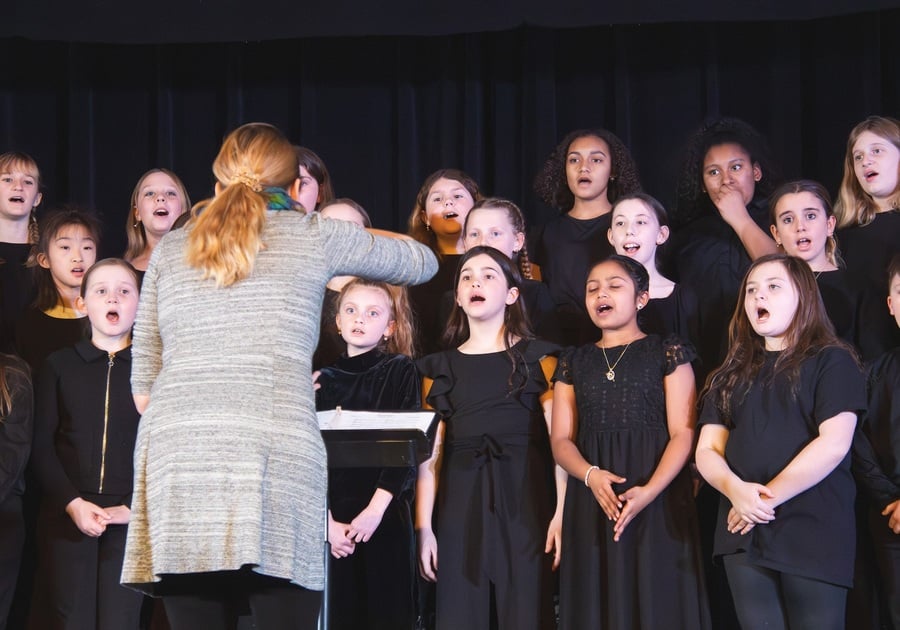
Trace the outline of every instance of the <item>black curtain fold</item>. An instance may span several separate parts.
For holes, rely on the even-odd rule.
[[[900,114],[900,71],[895,34],[900,31],[900,10],[889,10],[798,22],[640,24],[573,28],[522,27],[502,32],[428,37],[311,38],[251,43],[167,44],[136,45],[31,41],[17,38],[0,39],[0,55],[13,60],[0,83],[0,150],[22,150],[34,155],[42,169],[46,206],[68,200],[99,209],[106,224],[103,253],[117,256],[124,247],[124,229],[131,190],[140,174],[156,165],[171,168],[183,178],[194,202],[211,194],[210,166],[224,134],[241,123],[260,119],[280,126],[293,140],[317,151],[329,165],[338,195],[352,197],[364,205],[380,227],[403,229],[420,183],[433,169],[459,167],[476,177],[485,193],[509,197],[521,205],[532,225],[553,214],[531,192],[532,177],[563,134],[575,128],[602,126],[615,130],[632,149],[646,189],[665,202],[672,201],[682,145],[690,132],[706,117],[731,114],[748,120],[767,136],[788,177],[816,177],[834,192],[839,182],[847,132],[867,114]]]

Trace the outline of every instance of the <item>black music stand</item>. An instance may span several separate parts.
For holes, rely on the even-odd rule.
[[[416,466],[430,457],[439,420],[438,415],[431,411],[389,411],[365,412],[339,409],[319,412],[320,429],[327,451],[329,468],[375,467],[379,468]],[[327,534],[328,529],[326,520],[325,561],[325,586],[318,630],[329,630],[329,568],[331,557]]]

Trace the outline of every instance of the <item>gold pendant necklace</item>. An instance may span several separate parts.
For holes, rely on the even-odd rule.
[[[610,365],[607,355],[605,351],[605,347],[601,346],[602,352],[607,365],[608,370],[606,373],[606,378],[611,382],[615,382],[615,368],[621,360],[632,342],[629,342],[622,351],[620,355],[612,365]]]

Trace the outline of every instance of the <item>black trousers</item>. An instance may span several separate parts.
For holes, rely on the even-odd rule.
[[[227,571],[174,575],[165,575],[158,586],[172,630],[236,630],[239,618],[249,613],[255,630],[316,630],[323,592],[305,589],[286,580],[262,575],[243,569],[238,571]]]
[[[789,574],[747,563],[745,552],[724,556],[725,567],[734,600],[736,612],[742,629],[747,630],[763,629],[770,630],[843,630],[845,626],[845,611],[848,588],[821,581]]]
[[[5,630],[8,616],[15,592],[25,537],[25,527],[22,509],[22,498],[17,495],[9,495],[0,505],[0,630]]]
[[[29,627],[38,630],[95,628],[99,630],[125,630],[138,628],[143,594],[122,586],[120,582],[127,530],[127,525],[110,525],[102,535],[96,538],[84,535],[66,513],[43,506],[39,514],[38,533],[38,568],[33,602],[29,619]]]

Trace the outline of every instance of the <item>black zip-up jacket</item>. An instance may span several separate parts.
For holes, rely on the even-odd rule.
[[[33,450],[33,462],[46,501],[50,501],[53,507],[63,510],[73,499],[87,495],[105,495],[115,499],[106,505],[120,504],[130,506],[133,481],[133,451],[140,416],[135,407],[131,391],[131,347],[126,348],[112,355],[85,340],[50,355],[40,373],[36,389],[35,431]]]

